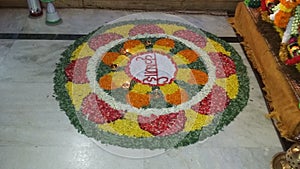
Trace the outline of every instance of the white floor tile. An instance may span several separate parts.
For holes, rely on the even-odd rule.
[[[65,114],[59,108],[58,102],[52,97],[53,91],[53,72],[61,54],[74,41],[62,40],[0,40],[0,92],[1,96],[0,105],[0,169],[78,169],[108,169],[112,168],[117,169],[178,169],[186,168],[193,169],[257,169],[268,168],[271,159],[274,154],[282,150],[280,143],[270,120],[265,117],[267,110],[261,91],[249,64],[239,44],[232,44],[242,57],[247,68],[250,79],[250,97],[247,105],[237,118],[216,135],[211,137],[202,143],[197,143],[186,147],[165,151],[142,151],[143,155],[150,158],[135,158],[142,150],[125,150],[98,144],[76,131]],[[45,25],[43,17],[35,20],[29,19],[26,15],[27,10],[23,9],[18,15],[18,19],[11,22],[7,19],[0,18],[0,22],[5,21],[15,29],[10,29],[0,26],[0,32],[47,33],[54,33],[77,34],[88,33],[102,24],[115,19],[131,12],[121,11],[73,9],[58,9],[64,20],[63,24],[52,27]],[[236,36],[229,26],[224,16],[193,15],[180,15],[180,16],[198,26],[219,36]],[[14,12],[17,10],[0,9],[0,13]],[[16,15],[6,13],[6,17],[11,17]]]

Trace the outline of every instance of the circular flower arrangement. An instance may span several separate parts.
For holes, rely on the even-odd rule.
[[[205,139],[215,134],[234,119],[247,103],[249,92],[249,81],[245,67],[236,51],[229,45],[215,36],[192,26],[172,21],[152,20],[135,20],[112,24],[101,27],[89,35],[79,39],[65,51],[55,71],[54,84],[55,93],[60,104],[61,109],[65,111],[72,123],[81,133],[107,144],[130,148],[165,149],[188,145]]]

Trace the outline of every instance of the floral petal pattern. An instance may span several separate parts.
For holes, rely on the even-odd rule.
[[[222,88],[218,86],[214,86],[212,90],[208,96],[197,104],[193,106],[192,107],[193,110],[201,114],[209,115],[213,115],[217,113],[223,112],[229,103],[229,99],[227,95],[226,96],[226,91]]]
[[[190,74],[191,72],[190,79],[187,81],[192,84],[197,84],[202,85],[206,84],[208,80],[208,76],[207,73],[204,72],[199,70],[193,69],[191,69]]]
[[[129,33],[129,31],[136,25],[132,24],[127,24],[129,25],[124,25],[115,27],[110,29],[105,32],[106,33],[113,33],[118,32],[118,34],[122,35],[124,37],[128,37]]]
[[[245,67],[236,51],[229,45],[220,40],[216,36],[187,24],[172,21],[152,20],[134,20],[108,24],[101,27],[93,33],[78,40],[65,51],[55,71],[54,89],[60,104],[61,109],[65,111],[71,122],[80,132],[105,143],[129,148],[166,149],[188,145],[213,135],[234,119],[247,103],[249,95],[249,81]]]
[[[153,48],[155,50],[167,52],[167,53],[170,52],[171,49],[174,48],[175,44],[175,42],[171,39],[164,38],[164,39],[157,40],[154,45]]]
[[[227,94],[230,99],[235,99],[238,94],[239,86],[238,78],[236,74],[232,74],[234,75],[230,75],[228,78],[218,79],[216,80],[216,84],[226,90]]]
[[[217,78],[222,78],[229,77],[231,75],[236,73],[236,69],[235,64],[231,58],[224,54],[220,52],[212,52],[214,53],[209,53],[209,55],[214,63],[214,66],[215,64],[217,70],[216,74]]]
[[[65,86],[72,101],[72,103],[77,111],[80,109],[83,99],[91,93],[91,89],[89,85],[90,84],[84,83],[86,84],[75,84],[69,81],[70,82],[67,82]]]
[[[102,100],[98,98],[99,97],[95,94],[90,94],[90,95],[86,97],[83,101],[82,106],[82,112],[89,120],[98,124],[108,123],[114,121],[123,117],[124,113],[122,110],[118,110],[114,109]]]
[[[158,26],[153,24],[140,24],[138,25],[137,25],[133,28],[130,30],[129,35],[130,36],[134,36],[140,34],[155,34],[164,33],[164,30]]]
[[[190,30],[179,30],[174,33],[174,36],[176,36],[187,40],[194,43],[197,46],[201,48],[204,48],[206,46],[206,42],[207,42],[206,38]]]
[[[166,94],[165,96],[165,100],[169,103],[174,105],[178,105],[187,101],[188,101],[189,97],[187,93],[184,89],[178,89],[177,91],[171,94]]]
[[[144,94],[133,92],[129,92],[126,97],[128,104],[129,104],[137,108],[141,108],[149,105],[150,103],[150,95],[146,94]]]
[[[103,130],[120,135],[127,135],[133,137],[138,137],[136,138],[144,137],[142,138],[152,137],[153,135],[147,131],[141,129],[137,120],[137,115],[132,113],[126,113],[123,120],[119,119],[111,123],[99,124],[98,127]]]
[[[76,59],[78,60],[73,60],[65,69],[65,73],[67,77],[68,81],[79,84],[83,83],[87,83],[90,81],[87,78],[86,74],[87,64],[90,57],[85,57],[87,58]]]
[[[171,113],[167,115],[155,116],[157,115],[152,115],[149,117],[138,116],[138,121],[140,126],[143,130],[147,131],[156,136],[164,136],[176,133],[183,130],[185,121],[186,121],[186,117],[184,116],[184,112],[179,112],[177,113]]]
[[[115,40],[123,38],[123,36],[115,33],[104,33],[106,34],[102,34],[92,38],[89,42],[89,44],[90,48],[96,51],[99,47],[103,46]]]
[[[178,64],[189,64],[194,62],[199,58],[198,54],[194,51],[189,49],[185,49],[180,51],[174,56],[172,57],[177,58],[179,58],[176,60],[182,60],[181,63],[179,62]]]
[[[146,52],[147,50],[145,49],[145,45],[139,40],[129,40],[125,42],[123,46],[123,49],[127,50],[125,51],[130,53],[133,54],[134,54],[138,52]]]
[[[114,72],[107,74],[103,76],[99,79],[99,86],[104,89],[107,90],[111,90],[122,87],[125,83],[128,83],[131,79],[125,74],[126,73],[122,71],[120,72]]]
[[[129,59],[126,55],[121,55],[120,53],[114,52],[108,52],[103,56],[102,60],[106,65],[110,66],[114,64],[115,64],[119,66],[124,66],[128,63]]]
[[[179,69],[176,78],[177,80],[181,80],[191,84],[205,85],[208,81],[208,77],[207,73],[204,72],[200,70],[193,69],[189,69],[185,68],[186,69]]]
[[[213,118],[213,116],[207,115],[202,114],[198,113],[191,109],[187,109],[189,110],[185,110],[185,115],[187,119],[186,121],[184,130],[187,131],[193,131],[199,129],[200,129],[205,126],[209,124]]]
[[[95,51],[90,48],[86,42],[82,44],[72,53],[72,56],[70,60],[74,60],[86,57],[90,57],[94,55]]]

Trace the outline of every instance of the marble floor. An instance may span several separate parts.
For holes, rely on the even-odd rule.
[[[273,155],[278,152],[282,151],[282,147],[272,124],[264,115],[268,112],[259,85],[239,43],[230,43],[238,51],[247,67],[250,79],[250,96],[248,104],[232,123],[218,134],[201,143],[197,143],[192,145],[155,154],[150,151],[151,156],[142,158],[133,158],[126,155],[126,149],[110,148],[98,144],[85,136],[78,133],[70,123],[66,115],[60,109],[58,103],[53,96],[53,72],[61,54],[74,40],[19,39],[15,38],[6,39],[2,38],[0,42],[0,92],[1,96],[0,105],[0,169],[108,169],[240,169],[268,169]],[[134,13],[129,11],[117,11],[94,9],[58,9],[63,20],[62,24],[55,26],[49,26],[45,24],[45,15],[37,19],[29,19],[27,9],[0,9],[0,33],[27,34],[87,34],[101,25],[126,15]],[[236,37],[235,33],[228,23],[226,15],[213,15],[173,13],[195,25],[220,37]]]

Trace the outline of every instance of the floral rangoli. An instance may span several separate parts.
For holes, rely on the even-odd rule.
[[[236,51],[228,44],[214,35],[190,25],[172,21],[158,20],[135,20],[120,22],[103,26],[90,34],[77,40],[63,53],[55,71],[54,86],[56,97],[60,104],[61,109],[65,111],[71,122],[80,132],[103,143],[129,148],[166,149],[188,145],[205,139],[215,134],[231,122],[246,105],[249,97],[249,81],[245,67]]]

